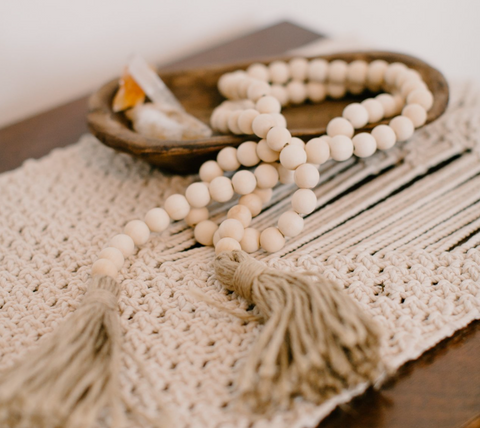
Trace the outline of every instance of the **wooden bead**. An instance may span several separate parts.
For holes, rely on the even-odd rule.
[[[394,116],[395,115],[401,114],[400,113],[403,108],[405,104],[404,99],[401,95],[397,93],[392,96],[394,100],[395,104]]]
[[[312,190],[308,189],[299,189],[292,195],[292,206],[293,210],[297,213],[306,215],[311,213],[316,209],[317,199],[315,194]]]
[[[277,184],[278,180],[278,173],[276,168],[272,165],[266,163],[258,165],[254,173],[256,180],[258,188],[273,188]]]
[[[323,83],[315,82],[309,82],[306,84],[307,96],[312,102],[317,103],[321,102],[325,99],[327,94],[326,87]]]
[[[270,96],[265,96],[260,98],[256,103],[255,107],[258,112],[262,114],[279,113],[280,113],[281,109],[281,105],[279,101],[273,96],[269,95]]]
[[[162,208],[154,208],[149,210],[145,216],[144,220],[151,232],[155,232],[160,233],[167,229],[170,224],[171,219],[166,211]]]
[[[231,238],[227,237],[225,238],[221,238],[217,243],[215,246],[215,252],[217,255],[223,252],[228,251],[241,250],[241,247],[239,242]]]
[[[261,232],[260,237],[260,244],[262,248],[269,253],[273,253],[281,250],[285,245],[285,239],[281,232],[277,228],[273,227],[269,227]]]
[[[218,228],[213,235],[213,246],[216,246],[218,242],[221,239]]]
[[[228,218],[221,223],[219,227],[219,233],[221,238],[229,237],[234,239],[239,242],[240,242],[243,237],[244,231],[244,227],[242,223],[238,220],[233,218]]]
[[[405,64],[397,62],[394,63],[391,64],[390,63],[385,72],[384,79],[385,83],[390,86],[392,86],[395,84],[395,80],[398,74],[399,73],[405,71],[407,68]]]
[[[305,142],[301,139],[297,137],[292,137],[290,142],[289,143],[290,146],[296,146],[304,150],[305,150]]]
[[[283,166],[281,164],[277,164],[277,169],[279,176],[279,181],[283,184],[291,184],[295,182],[295,172],[296,171],[287,169]]]
[[[218,110],[215,115],[215,118],[212,119],[213,121],[212,125],[214,129],[218,130],[222,133],[226,133],[229,131],[228,126],[228,120],[230,115],[230,111],[224,108],[218,108]]]
[[[346,93],[346,85],[339,83],[337,83],[331,82],[327,84],[326,88],[328,96],[334,99],[340,99],[344,97]]]
[[[253,120],[252,127],[254,134],[261,138],[265,138],[270,129],[275,126],[275,119],[269,114],[261,114]]]
[[[401,87],[400,92],[402,96],[406,99],[410,93],[417,89],[423,89],[427,90],[428,88],[424,82],[414,79],[410,79],[412,80],[405,81]]]
[[[307,156],[307,162],[313,164],[319,165],[325,163],[330,157],[330,149],[329,142],[332,138],[328,136],[323,136],[318,138],[314,138],[308,141],[305,147],[306,152]]]
[[[248,90],[249,86],[256,80],[247,76],[243,79],[238,82],[237,85],[236,92],[238,96],[239,99],[246,99],[248,96]]]
[[[263,96],[270,95],[271,91],[270,85],[268,83],[261,81],[253,81],[255,82],[251,83],[247,90],[247,96],[251,101],[255,102],[260,98]]]
[[[327,61],[323,59],[315,59],[310,61],[307,72],[308,80],[315,82],[319,82],[321,83],[326,81],[328,76],[328,67],[329,65]]]
[[[394,85],[397,89],[401,88],[405,82],[414,80],[421,81],[422,81],[422,77],[421,76],[416,70],[410,69],[409,68],[397,74],[397,76],[395,80]]]
[[[237,135],[243,134],[239,127],[238,125],[238,121],[239,117],[242,112],[241,110],[235,110],[230,113],[228,120],[228,129],[233,133]]]
[[[389,125],[395,133],[397,141],[405,141],[410,138],[413,134],[415,129],[412,121],[408,117],[402,116],[398,116],[389,121]]]
[[[369,133],[359,133],[353,137],[352,141],[354,148],[354,154],[359,157],[363,158],[368,157],[374,154],[377,148],[376,139]]]
[[[258,142],[256,150],[257,156],[263,161],[269,163],[277,161],[279,158],[279,152],[272,150],[268,145],[266,139],[263,139]]]
[[[186,198],[191,207],[196,208],[200,208],[205,207],[209,204],[210,200],[210,195],[208,185],[209,184],[201,182],[197,182],[189,185],[186,190],[185,195]]]
[[[211,182],[214,178],[222,176],[224,172],[215,160],[210,160],[203,163],[199,170],[199,176],[202,181],[207,183]]]
[[[383,105],[378,100],[371,98],[361,101],[361,105],[367,110],[368,116],[368,123],[374,123],[378,122],[383,119],[384,113]]]
[[[280,153],[280,163],[287,169],[291,170],[295,170],[299,166],[305,163],[307,158],[306,152],[303,148],[296,145],[287,145]]]
[[[307,92],[306,85],[302,82],[294,80],[286,84],[286,88],[289,99],[292,104],[300,104],[304,103],[307,97]]]
[[[192,227],[203,221],[208,220],[209,216],[209,213],[208,208],[204,207],[200,208],[192,208],[189,213],[185,218],[185,221],[187,225]]]
[[[270,81],[273,83],[284,84],[289,80],[290,76],[290,71],[288,65],[283,61],[274,61],[268,65],[268,69],[269,67]]]
[[[268,82],[269,78],[269,71],[267,66],[263,64],[259,63],[252,63],[247,69],[247,73],[250,77],[267,82]]]
[[[248,253],[252,253],[256,251],[260,248],[260,233],[257,229],[253,228],[246,228],[244,232],[244,236],[240,242],[241,248],[244,251]]]
[[[300,188],[305,188],[309,189],[313,188],[318,184],[320,176],[318,169],[313,165],[308,163],[304,163],[306,164],[301,165],[295,170],[294,174],[294,178],[296,185]]]
[[[303,231],[304,225],[304,219],[298,214],[294,211],[287,211],[280,216],[278,220],[278,228],[283,235],[289,237],[294,237],[298,235]]]
[[[328,137],[334,137],[338,135],[342,135],[346,136],[350,138],[354,136],[354,128],[352,124],[345,118],[338,117],[331,120],[328,124],[326,129]]]
[[[422,106],[426,111],[429,111],[433,105],[433,101],[434,101],[432,93],[428,90],[424,89],[416,89],[410,93],[407,97],[407,104],[418,104]]]
[[[377,148],[381,150],[387,150],[394,146],[396,142],[396,137],[395,133],[391,127],[387,125],[378,125],[372,130],[371,135],[376,139]]]
[[[388,63],[383,60],[374,60],[369,64],[367,72],[367,86],[370,88],[380,87],[384,82],[384,78],[385,72],[388,67]]]
[[[329,143],[330,147],[330,154],[333,159],[337,161],[344,161],[348,159],[352,156],[353,152],[353,144],[352,139],[344,135],[337,135],[331,139]]]
[[[236,170],[241,166],[237,159],[237,149],[233,147],[225,147],[218,152],[217,158],[217,162],[221,169],[225,171],[234,171]]]
[[[295,58],[289,61],[290,76],[293,80],[302,81],[306,80],[307,76],[308,69],[309,63],[307,59],[299,57],[301,58]]]
[[[275,97],[279,102],[282,106],[288,105],[289,101],[288,92],[284,86],[277,84],[273,84],[271,87],[271,95]]]
[[[253,109],[246,109],[241,112],[238,118],[238,126],[242,133],[248,135],[252,135],[253,133],[252,124],[254,119],[260,114],[257,110]]]
[[[253,217],[257,216],[261,212],[262,208],[262,202],[259,196],[252,193],[252,194],[242,196],[239,200],[239,205],[243,205],[247,207],[250,211]]]
[[[188,214],[190,210],[190,206],[185,196],[179,194],[170,195],[166,200],[164,204],[164,209],[173,220],[181,220],[185,218]]]
[[[403,108],[402,112],[402,116],[408,117],[412,122],[415,128],[420,127],[424,125],[427,119],[427,114],[425,109],[421,105],[417,104],[409,104]]]
[[[396,106],[395,100],[394,100],[392,95],[384,93],[383,93],[376,96],[375,99],[381,103],[384,110],[384,117],[390,117],[394,115],[395,114]]]
[[[227,216],[228,219],[234,219],[240,221],[240,222],[244,228],[247,228],[250,224],[252,219],[252,215],[250,211],[246,206],[242,205],[235,205],[228,211]]]
[[[264,204],[268,203],[271,199],[272,198],[273,190],[270,188],[266,188],[262,189],[257,187],[252,193],[260,197],[261,200],[263,204]],[[279,175],[280,177],[280,172]]]
[[[210,182],[209,186],[209,190],[211,199],[217,202],[227,202],[233,197],[234,193],[233,187],[231,181],[228,177],[220,176],[222,177],[217,177]]]
[[[335,60],[330,62],[328,70],[328,81],[335,83],[345,83],[347,75],[348,68],[348,64],[343,60]]]
[[[109,260],[114,263],[115,266],[117,270],[121,269],[124,263],[124,257],[122,253],[118,248],[112,247],[107,247],[101,251],[99,255],[99,259],[105,259]]]
[[[108,276],[114,278],[117,276],[118,270],[114,263],[110,260],[106,259],[99,259],[93,263],[92,268],[92,276]]]
[[[131,237],[137,247],[143,245],[148,241],[150,235],[150,231],[147,225],[143,221],[139,220],[132,220],[125,225],[124,232],[125,234]]]
[[[268,146],[273,150],[278,152],[291,141],[292,137],[290,131],[283,127],[275,126],[270,129],[266,137],[266,141]]]
[[[110,241],[109,246],[116,248],[120,251],[125,258],[128,257],[134,253],[134,249],[135,245],[131,237],[125,234],[118,234],[113,237]]]
[[[242,170],[235,173],[232,178],[232,184],[235,192],[240,195],[245,195],[253,192],[257,185],[257,181],[254,174],[250,171],[246,170]]]
[[[213,245],[213,234],[217,231],[218,227],[216,223],[212,221],[208,220],[204,220],[196,225],[194,231],[194,239],[202,245],[209,246]]]
[[[347,80],[351,83],[359,85],[364,85],[366,82],[368,66],[367,62],[362,60],[355,60],[348,64],[347,75]]]
[[[247,141],[239,145],[237,149],[237,159],[240,163],[242,165],[247,167],[251,167],[258,164],[261,161],[257,154],[257,143],[253,141]]]
[[[360,95],[365,89],[365,87],[363,85],[351,83],[348,83],[346,86],[347,91],[354,95]]]
[[[358,129],[364,127],[368,123],[369,117],[367,109],[359,103],[352,103],[345,107],[342,114],[343,117],[351,122],[354,128]]]
[[[274,126],[277,126],[285,128],[287,127],[287,123],[285,117],[280,113],[274,113],[270,115],[274,120]]]

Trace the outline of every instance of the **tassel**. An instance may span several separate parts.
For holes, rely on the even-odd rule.
[[[265,324],[245,363],[239,378],[238,387],[241,397],[253,410],[263,412],[278,406],[285,408],[290,406],[294,397],[301,396],[315,403],[320,403],[344,389],[352,387],[364,382],[374,382],[383,370],[379,350],[379,333],[372,319],[345,293],[334,283],[324,278],[309,274],[288,273],[269,268],[241,251],[221,252],[216,258],[214,265],[217,278],[228,289],[256,305]]]
[[[89,428],[96,420],[100,410],[109,405],[113,408],[113,419],[118,416],[115,411],[120,400],[117,379],[119,367],[120,331],[117,309],[118,285],[114,279],[105,276],[92,279],[83,303],[60,327],[56,333],[42,341],[38,349],[34,350],[15,366],[0,376],[0,426],[14,428]]]

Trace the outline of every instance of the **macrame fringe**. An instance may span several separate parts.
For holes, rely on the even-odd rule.
[[[222,252],[214,261],[216,276],[225,287],[256,305],[262,316],[265,324],[245,363],[238,381],[239,392],[244,401],[254,410],[264,412],[278,406],[285,408],[290,406],[294,397],[301,396],[315,403],[320,403],[344,389],[366,382],[374,382],[383,371],[379,350],[379,331],[371,318],[345,293],[334,283],[324,278],[309,274],[288,273],[268,268],[242,251]]]

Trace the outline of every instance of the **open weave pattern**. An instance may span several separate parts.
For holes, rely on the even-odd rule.
[[[281,253],[270,255],[260,252],[254,256],[279,269],[315,271],[339,283],[384,329],[382,356],[393,370],[480,316],[480,125],[480,98],[472,87],[464,85],[454,91],[448,115],[417,132],[409,142],[362,161],[355,159],[340,163],[329,162],[321,169],[321,184],[317,187],[318,209],[307,218],[305,231],[297,238],[288,241]],[[77,144],[53,152],[39,161],[27,161],[20,169],[0,175],[0,369],[7,369],[26,352],[33,352],[40,337],[49,335],[83,300],[92,263],[111,236],[120,232],[127,221],[142,217],[149,208],[160,205],[171,193],[182,192],[195,177],[168,176],[144,163],[104,147],[89,135]],[[257,419],[234,408],[235,389],[232,385],[261,326],[254,322],[247,323],[198,299],[192,289],[199,290],[231,311],[244,312],[247,302],[225,291],[213,276],[213,249],[195,246],[191,229],[179,221],[161,235],[155,235],[135,256],[128,259],[119,276],[122,289],[119,301],[122,327],[125,339],[120,382],[126,403],[156,418],[159,399],[168,408],[176,427],[313,427],[335,406],[362,392],[366,385],[344,393],[317,407],[298,399],[293,410],[275,413],[270,419]],[[276,188],[271,204],[252,224],[260,228],[274,224],[280,213],[288,209],[293,186]],[[228,206],[213,206],[214,219],[221,220]]]

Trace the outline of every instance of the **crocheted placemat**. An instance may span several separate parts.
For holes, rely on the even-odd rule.
[[[317,187],[318,209],[308,217],[303,234],[289,241],[280,254],[268,255],[260,252],[254,256],[279,269],[316,271],[342,284],[344,288],[385,330],[382,351],[385,362],[394,370],[480,316],[480,234],[475,232],[480,228],[480,107],[478,93],[466,84],[454,89],[449,111],[440,120],[418,131],[410,141],[365,160],[352,159],[341,163],[330,162],[321,167],[321,184]],[[28,160],[20,169],[0,175],[0,369],[6,369],[27,352],[34,351],[39,339],[48,334],[82,302],[91,267],[100,249],[130,220],[142,217],[149,208],[160,205],[170,193],[181,192],[195,177],[169,176],[138,160],[106,148],[89,135],[76,144],[56,151],[38,161]],[[234,405],[236,376],[261,326],[253,322],[246,323],[197,299],[191,289],[197,289],[234,312],[246,309],[246,302],[224,291],[212,273],[213,249],[196,246],[191,229],[179,221],[163,234],[154,236],[135,256],[128,259],[119,275],[122,290],[119,303],[124,340],[121,381],[125,402],[156,418],[160,400],[174,418],[176,427],[313,427],[337,405],[362,392],[367,384],[341,394],[318,407],[299,399],[292,410],[278,412],[266,419],[238,413]],[[295,188],[283,185],[275,190],[271,205],[252,223],[259,228],[274,224],[280,213],[288,208],[288,197]],[[213,216],[220,221],[228,206],[213,206]]]

